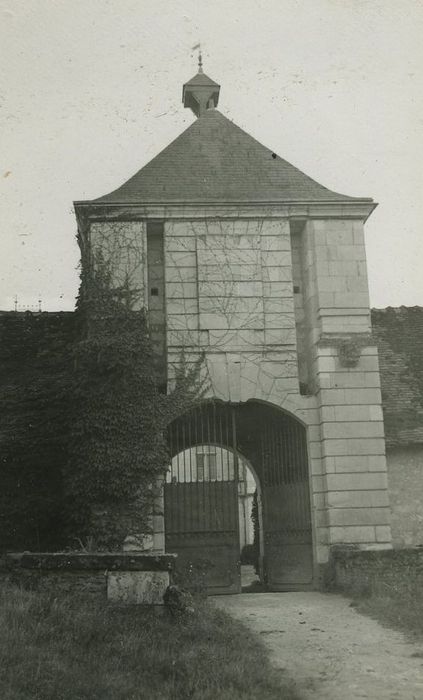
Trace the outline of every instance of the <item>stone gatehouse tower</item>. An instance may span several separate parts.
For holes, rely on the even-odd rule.
[[[137,293],[135,305],[148,307],[151,334],[169,384],[183,349],[188,362],[204,351],[211,400],[201,412],[173,427],[172,456],[206,442],[227,449],[232,456],[225,476],[223,466],[215,469],[214,478],[182,476],[179,467],[165,485],[165,513],[154,516],[154,550],[178,551],[182,557],[206,551],[215,562],[214,589],[239,590],[234,565],[233,534],[236,529],[228,484],[236,478],[238,457],[248,463],[256,477],[260,508],[260,557],[263,574],[270,588],[279,589],[316,585],[316,573],[327,561],[331,545],[344,543],[371,550],[391,547],[383,423],[377,351],[371,332],[363,226],[376,205],[371,199],[350,197],[328,190],[252,138],[217,110],[220,86],[205,75],[201,69],[183,88],[183,104],[194,112],[196,120],[162,152],[114,192],[94,200],[75,203],[83,251],[98,249],[112,261],[116,285],[125,279]]]

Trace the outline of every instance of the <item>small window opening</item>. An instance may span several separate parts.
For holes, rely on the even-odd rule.
[[[300,292],[300,286],[296,285],[295,284],[293,288],[294,294],[299,294]]]
[[[150,291],[151,296],[159,296],[159,289],[156,287],[152,287]]]

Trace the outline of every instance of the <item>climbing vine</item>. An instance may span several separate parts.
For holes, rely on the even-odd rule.
[[[148,532],[152,504],[157,492],[157,482],[163,475],[168,463],[166,428],[171,420],[188,409],[203,394],[199,376],[201,359],[189,369],[182,358],[173,391],[169,394],[162,393],[148,331],[148,319],[143,309],[134,312],[130,288],[126,282],[118,289],[111,284],[110,264],[100,259],[84,276],[77,310],[79,337],[74,349],[74,361],[69,456],[64,472],[64,490],[66,494],[68,520],[73,537],[81,541],[93,540],[98,548],[120,548],[126,536]]]

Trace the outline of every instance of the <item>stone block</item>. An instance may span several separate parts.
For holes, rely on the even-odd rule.
[[[322,457],[321,440],[314,442],[309,442],[308,448],[309,456],[310,460],[315,458],[319,459]]]
[[[388,492],[384,489],[382,490],[367,491],[363,490],[347,491],[332,491],[327,494],[327,501],[328,507],[334,508],[357,507],[389,507],[389,499]]]
[[[220,313],[218,311],[214,313],[201,313],[199,318],[200,328],[208,329],[237,331],[238,330],[260,330],[264,328],[264,316],[261,312],[255,313],[232,313],[223,309]]]
[[[381,397],[380,388],[378,387],[370,388],[362,387],[357,389],[351,388],[347,388],[344,390],[345,404],[372,404],[381,405]]]
[[[323,475],[312,475],[311,479],[312,483],[312,487],[313,493],[326,493],[328,489],[327,485],[326,480],[327,477]]]
[[[372,490],[379,490],[387,488],[387,478],[384,472],[367,473],[335,473],[327,474],[326,478],[328,491],[357,491],[361,489],[365,492]]]
[[[262,293],[264,297],[292,297],[293,295],[292,282],[268,282],[264,281],[262,288]]]
[[[342,543],[349,544],[356,543],[375,542],[375,528],[372,526],[346,526],[344,527],[330,527],[329,531],[330,533],[330,540],[332,544],[338,544]]]
[[[327,526],[322,526],[320,527],[316,527],[316,539],[317,543],[321,545],[325,545],[329,544],[329,531]]]
[[[375,508],[369,507],[367,508],[333,508],[328,511],[329,515],[329,522],[331,526],[350,526],[385,525],[390,523],[390,509],[386,507]],[[376,534],[377,536],[377,527]]]
[[[264,297],[263,302],[264,312],[267,314],[271,313],[275,313],[294,314],[294,299],[291,295],[291,297],[272,298]]]
[[[264,333],[262,330],[248,329],[230,330],[210,329],[209,334],[209,345],[214,348],[223,350],[234,351],[236,348],[241,350],[264,345]]]
[[[289,236],[285,235],[278,234],[276,235],[262,235],[260,238],[260,244],[263,251],[290,251],[290,241]]]
[[[315,510],[326,510],[326,494],[324,493],[313,493],[312,498],[312,503]]]
[[[166,299],[166,310],[168,315],[198,314],[199,311],[198,306],[198,300],[196,299],[172,298],[174,299]]]
[[[329,473],[333,473],[336,471],[335,466],[335,462],[336,458],[332,456],[330,457],[326,456],[325,458],[324,456],[323,468],[323,472],[327,474]]]
[[[263,267],[260,274],[262,275],[263,280],[273,282],[292,282],[292,272],[290,268],[284,267],[280,267],[270,266],[268,267]]]
[[[178,237],[172,236],[165,236],[164,245],[166,253],[168,253],[194,251],[196,250],[196,238],[193,236],[182,236]]]
[[[199,327],[199,314],[177,314],[179,315],[167,314],[167,328],[169,331],[176,330],[197,330]]]
[[[273,329],[291,329],[295,328],[295,321],[294,314],[270,313],[266,313],[264,319],[265,324],[266,328]]]
[[[352,422],[362,422],[371,420],[371,406],[367,405],[349,405],[345,406],[335,406],[332,408],[334,416],[334,420],[341,422],[347,421]]]
[[[288,269],[290,272],[292,268],[291,252],[287,251],[280,251],[272,250],[270,251],[262,250],[261,255],[261,262],[263,267],[271,267],[276,266]]]
[[[165,231],[165,242],[171,237],[183,238],[188,237],[193,237],[199,232],[196,231],[192,222],[179,220],[167,220],[164,225]]]
[[[246,282],[253,281],[261,281],[262,277],[262,269],[260,265],[243,265],[231,263],[232,264],[208,265],[201,265],[198,269],[198,278],[202,281],[216,281],[220,282],[222,290],[222,295],[230,291],[230,285],[234,282],[242,281]]]
[[[107,598],[109,602],[130,605],[163,605],[163,595],[169,583],[169,573],[165,571],[123,571],[111,572],[109,571],[107,575]]]
[[[354,291],[345,291],[343,292],[335,291],[333,295],[332,306],[339,308],[346,308],[344,309],[353,308],[362,309],[368,316],[369,312],[368,310],[369,304],[369,296],[367,290],[367,283],[361,282]],[[346,281],[345,288],[351,287],[352,281]]]
[[[301,420],[307,425],[320,425],[320,411],[313,406],[305,406],[298,411],[297,414],[300,420]],[[304,397],[303,396],[304,400],[309,400],[314,402],[314,397]]]
[[[331,373],[331,387],[336,388],[380,388],[380,376],[378,372],[367,372],[357,371],[353,372],[343,371],[339,371]]]
[[[323,442],[323,453],[328,456],[357,455],[385,455],[385,442],[383,438],[341,438],[339,439],[325,439]]]
[[[208,331],[188,330],[167,330],[167,343],[168,347],[190,347],[195,348],[202,344],[207,345],[209,341]]]
[[[314,458],[315,459],[310,460],[310,468],[311,474],[315,476],[316,475],[318,476],[323,474],[323,468],[322,461],[323,460]]]
[[[352,226],[349,222],[344,222],[340,220],[338,230],[326,230],[326,244],[331,245],[342,246],[346,245],[353,246],[354,244],[354,238]],[[341,225],[345,223],[349,223],[348,228]]]
[[[326,459],[332,459],[334,462],[334,471],[340,473],[346,473],[361,472],[374,471],[369,469],[369,457],[366,455],[359,456],[347,455],[345,456],[338,456]]]
[[[324,510],[319,510],[315,512],[315,524],[317,528],[327,528],[329,523],[328,522],[328,512],[325,508]]]
[[[360,272],[359,263],[355,261],[337,261],[333,262],[328,262],[328,274],[332,277],[341,276],[345,278],[359,276]]]
[[[166,282],[166,299],[183,298],[188,298],[197,299],[197,284],[192,282],[189,283],[181,281],[177,281],[173,282]]]
[[[230,297],[262,297],[264,292],[264,284],[260,281],[254,280],[246,282],[234,281],[228,281],[225,287],[220,281],[205,281],[200,279],[198,285],[198,293],[200,297],[216,297],[220,299]],[[282,284],[284,283],[272,283],[274,284]],[[197,290],[195,290],[195,295],[197,295]]]
[[[165,259],[165,263],[167,270],[174,268],[179,268],[192,267],[196,268],[197,264],[197,259],[195,250],[189,250],[171,251],[167,250],[167,253]]]
[[[198,245],[197,249],[198,261],[198,266],[213,265],[229,265],[234,264],[253,265],[260,266],[260,251],[257,249],[245,249],[233,246],[233,241],[226,240],[223,247],[219,247],[215,246],[215,239],[212,246],[208,248],[204,248]]]
[[[333,293],[333,294],[346,291],[346,281],[344,277],[338,276],[337,277],[331,276],[326,276],[319,274],[318,281],[318,286],[319,292],[328,293]]]
[[[322,425],[322,435],[323,439],[354,438],[383,438],[384,435],[383,422],[373,421],[364,422],[358,421],[344,422],[339,421],[335,422],[324,422]]]
[[[295,328],[275,329],[265,328],[264,335],[264,341],[265,345],[286,345],[295,347],[296,343],[296,333]]]
[[[197,267],[166,267],[166,284],[169,284],[173,282],[188,283],[196,282],[197,278]]]

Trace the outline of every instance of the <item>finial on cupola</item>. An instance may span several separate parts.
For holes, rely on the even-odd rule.
[[[199,49],[198,62],[198,73],[188,82],[183,87],[182,101],[185,107],[190,108],[198,118],[209,109],[215,108],[218,104],[220,89],[220,85],[209,78],[203,71],[203,61],[200,43],[193,47],[193,49]]]

